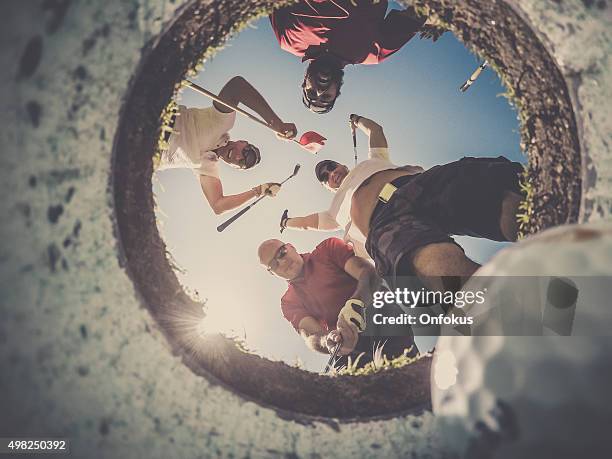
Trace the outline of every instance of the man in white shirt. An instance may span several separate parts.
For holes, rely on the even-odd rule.
[[[351,239],[365,239],[367,252],[374,261],[379,275],[390,277],[394,284],[397,276],[417,276],[424,285],[432,290],[455,290],[480,267],[468,257],[449,235],[468,235],[500,241],[516,241],[518,227],[516,215],[521,198],[519,180],[522,166],[505,158],[467,158],[448,164],[434,167],[426,171],[418,166],[398,167],[389,161],[387,142],[382,127],[373,121],[357,115],[351,115],[351,122],[368,135],[370,151],[368,160],[361,162],[352,170],[334,161],[326,160],[317,164],[315,172],[319,181],[336,194],[328,210],[302,217],[287,218],[285,214],[281,220],[281,228],[335,230],[344,227]]]
[[[275,197],[280,188],[278,183],[264,183],[242,193],[225,196],[218,169],[219,160],[239,169],[248,169],[258,164],[261,160],[259,149],[245,140],[231,141],[228,132],[234,126],[236,115],[235,111],[215,101],[212,106],[204,109],[180,106],[173,127],[173,131],[168,140],[168,149],[162,152],[160,164],[157,170],[172,168],[190,168],[198,175],[204,195],[216,215],[239,207],[253,198],[266,194]],[[279,133],[278,138],[289,140],[295,137],[297,131],[294,123],[284,123],[275,113],[258,91],[241,76],[236,76],[227,82],[219,93],[220,99],[234,106],[242,103],[256,112]]]

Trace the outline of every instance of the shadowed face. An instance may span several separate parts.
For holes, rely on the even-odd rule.
[[[319,114],[327,113],[332,109],[336,99],[340,94],[340,90],[343,80],[343,71],[335,60],[331,60],[326,55],[312,61],[309,65],[306,72],[302,86],[303,92],[303,104],[312,111]]]
[[[251,144],[244,140],[239,140],[237,141],[229,141],[226,145],[221,147],[216,150],[219,158],[231,166],[242,169],[249,169],[260,162],[259,150]]]
[[[302,258],[297,252],[293,245],[281,241],[276,239],[270,239],[262,243],[258,249],[258,253],[260,262],[267,270],[281,278],[288,280],[296,279],[302,272],[304,262]]]
[[[330,160],[320,162],[315,169],[315,173],[319,181],[331,191],[335,191],[339,188],[349,172],[349,167]]]

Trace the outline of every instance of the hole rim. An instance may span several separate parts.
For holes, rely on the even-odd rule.
[[[200,305],[189,298],[183,290],[166,257],[166,246],[157,229],[151,183],[153,164],[151,152],[155,151],[161,113],[175,92],[176,85],[185,78],[185,74],[199,62],[202,55],[219,46],[235,31],[234,24],[243,24],[278,7],[278,2],[267,0],[238,1],[234,0],[217,0],[209,4],[204,0],[194,0],[180,8],[166,29],[151,41],[144,50],[121,111],[113,148],[111,184],[114,201],[116,238],[119,244],[120,264],[125,268],[140,297],[141,303],[152,315],[173,352],[196,374],[245,399],[275,410],[281,417],[309,423],[315,420],[335,424],[339,422],[359,422],[417,414],[431,409],[430,384],[431,357],[403,368],[360,377],[349,376],[329,378],[240,351],[230,339],[218,335],[208,338],[209,356],[192,356],[183,329],[177,329],[176,316],[167,314],[168,310],[179,311],[195,323],[202,314]],[[534,44],[548,59],[546,66],[555,70],[562,87],[561,95],[571,114],[568,131],[580,168],[580,152],[574,111],[564,78],[553,59],[526,22],[506,2],[496,2],[498,11],[511,12],[513,22],[520,25],[520,38]],[[504,80],[505,63],[486,52],[484,47],[471,41],[470,28],[463,32],[457,26],[465,17],[457,12],[467,1],[455,5],[447,0],[417,0],[411,3],[430,6],[442,12],[450,9],[454,14],[449,28],[465,46],[481,55],[485,55],[502,72],[500,76],[507,86],[514,82]],[[577,220],[580,192],[566,213],[563,223]],[[280,381],[282,393],[270,389],[256,377],[255,373],[263,373],[268,380]],[[576,173],[571,193],[580,188],[580,174]],[[415,386],[414,393],[406,394],[405,387]],[[294,398],[298,385],[301,389],[299,401]],[[483,14],[480,25],[485,25],[489,17]],[[519,106],[520,111],[527,110],[530,119],[529,107]],[[526,135],[521,121],[522,138]],[[529,150],[529,164],[534,153]],[[485,4],[485,0],[468,3]]]

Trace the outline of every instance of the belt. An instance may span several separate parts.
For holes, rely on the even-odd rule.
[[[412,175],[408,175],[402,176],[397,178],[391,182],[385,184],[380,192],[378,196],[378,200],[382,203],[387,204],[397,189],[401,187],[415,178],[418,174],[414,174]]]
[[[379,212],[381,212],[385,205],[389,202],[391,198],[398,189],[409,182],[420,174],[416,174],[412,175],[408,175],[402,176],[397,178],[391,182],[386,183],[381,190],[378,196],[378,201],[374,209],[370,218],[370,223]]]
[[[389,182],[384,185],[378,196],[378,200],[381,202],[386,204],[390,200],[392,196],[398,188],[397,186],[393,185],[393,183]]]

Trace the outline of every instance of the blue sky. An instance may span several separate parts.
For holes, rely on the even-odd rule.
[[[313,169],[318,160],[330,158],[351,166],[354,162],[348,114],[355,113],[369,117],[383,125],[389,143],[391,159],[398,165],[415,164],[426,168],[459,159],[464,156],[503,156],[525,163],[519,147],[517,114],[500,94],[505,92],[496,74],[488,68],[465,94],[457,89],[479,64],[478,58],[470,53],[448,32],[437,42],[413,39],[397,53],[379,66],[347,66],[341,95],[331,113],[326,115],[311,114],[302,106],[300,88],[305,66],[297,57],[280,50],[267,18],[252,24],[228,43],[218,54],[204,64],[204,69],[193,81],[215,93],[233,76],[242,75],[258,89],[282,119],[296,124],[300,133],[313,129],[328,138],[326,146],[315,157],[294,144],[279,141],[266,129],[239,115],[230,136],[234,139],[246,139],[260,147],[263,162],[251,171],[236,171],[222,164],[220,168],[225,193],[237,193],[267,181],[281,181],[291,173],[296,163],[303,165],[299,175],[287,183],[275,199],[266,198],[221,234],[215,228],[235,212],[217,216],[210,210],[194,174],[187,170],[169,170],[156,173],[152,183],[157,202],[160,229],[175,261],[185,272],[179,275],[182,283],[208,301],[208,329],[235,333],[246,338],[247,345],[266,357],[295,363],[298,358],[306,369],[321,371],[327,357],[310,351],[281,314],[279,300],[286,288],[286,282],[272,276],[259,266],[256,251],[260,241],[274,237],[293,243],[300,252],[309,252],[323,239],[342,233],[287,231],[279,236],[278,223],[283,210],[288,207],[290,215],[302,215],[326,209],[333,196],[315,180]],[[483,263],[505,244],[460,237],[458,241],[473,259]],[[211,101],[185,88],[178,103],[189,106],[207,107]],[[359,158],[366,159],[367,139],[361,134],[357,141]],[[425,350],[434,342],[422,337],[417,344]]]

